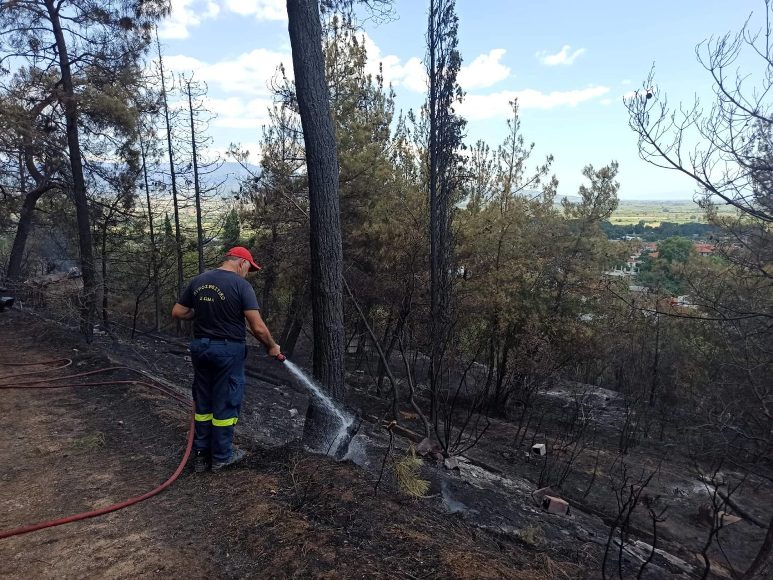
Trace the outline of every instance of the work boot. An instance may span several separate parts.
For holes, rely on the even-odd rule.
[[[243,460],[246,456],[246,451],[238,448],[233,448],[231,456],[229,460],[222,462],[213,462],[211,468],[212,472],[218,472],[225,468],[236,464]]]
[[[205,451],[198,450],[194,451],[193,466],[193,471],[198,474],[206,472],[209,467],[209,453]]]

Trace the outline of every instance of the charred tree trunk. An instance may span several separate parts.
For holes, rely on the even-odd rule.
[[[426,63],[429,82],[428,106],[429,114],[428,156],[429,166],[429,218],[431,293],[430,350],[430,375],[431,419],[437,424],[438,401],[443,363],[451,326],[451,275],[453,256],[451,237],[450,197],[455,187],[453,174],[456,152],[461,144],[463,121],[453,113],[453,104],[461,95],[456,79],[461,62],[457,48],[457,20],[454,0],[431,0],[430,5],[427,36],[427,58]]]
[[[197,242],[198,270],[199,274],[203,273],[205,268],[204,255],[204,237],[202,221],[201,202],[201,193],[199,177],[197,153],[196,132],[194,120],[194,114],[190,81],[187,84],[187,92],[189,107],[191,136],[192,158],[194,181],[194,188],[196,215],[197,231]]]
[[[276,282],[276,272],[273,264],[266,267],[265,278],[262,294],[262,314],[264,320],[268,320],[272,313],[272,307],[271,305],[273,292]]]
[[[151,274],[153,278],[154,306],[154,328],[156,332],[160,332],[160,318],[161,306],[160,291],[158,249],[156,242],[153,215],[151,201],[149,184],[146,161],[146,155],[142,139],[140,139],[140,148],[144,185],[145,190],[148,215],[148,222],[151,247]]]
[[[338,189],[338,166],[335,134],[330,111],[328,86],[325,77],[321,38],[321,27],[318,0],[287,0],[288,24],[293,59],[298,105],[303,129],[309,186],[310,249],[311,261],[311,290],[314,340],[313,359],[314,376],[334,398],[340,398],[344,391],[344,335],[342,282],[343,258]],[[313,446],[332,424],[331,418],[313,401],[309,406],[303,441]]]
[[[654,408],[655,404],[656,394],[659,384],[659,361],[661,344],[660,335],[660,327],[659,312],[656,312],[655,319],[655,326],[656,328],[654,350],[654,357],[652,367],[652,376],[649,397],[649,406]]]
[[[163,64],[160,43],[156,37],[158,52],[161,83],[161,92],[166,128],[167,146],[169,162],[174,214],[175,232],[175,245],[177,268],[177,298],[182,294],[184,277],[182,241],[179,214],[179,204],[172,142],[171,125],[166,91]],[[176,327],[179,335],[181,328],[181,322],[177,320]]]
[[[56,42],[61,77],[62,97],[65,114],[67,144],[72,177],[72,195],[76,212],[84,296],[81,311],[81,330],[88,342],[93,338],[93,320],[96,307],[96,290],[91,228],[87,195],[82,163],[78,126],[78,111],[71,72],[67,46],[60,20],[59,5],[52,0],[44,0]]]
[[[295,348],[306,317],[306,311],[304,310],[294,315],[291,322],[288,326],[287,331],[284,335],[284,339],[282,343],[282,350],[285,355],[289,357],[293,354]]]
[[[6,272],[6,277],[12,283],[16,283],[20,280],[25,248],[32,226],[35,208],[37,203],[44,194],[57,186],[50,180],[55,168],[45,165],[42,172],[35,164],[32,152],[32,132],[27,132],[23,139],[23,146],[19,156],[19,188],[24,200],[20,209],[17,230],[12,247]],[[55,101],[55,95],[51,94],[33,106],[29,112],[29,119],[33,121],[38,118],[44,109]],[[35,187],[27,192],[26,186],[28,176],[34,180]]]
[[[380,362],[390,381],[392,388],[392,411],[394,419],[399,425],[400,417],[399,408],[400,404],[398,383],[393,374],[387,358],[378,339],[370,325],[362,308],[357,301],[349,285],[344,278],[344,286],[360,318],[360,320],[378,353]]]
[[[101,263],[102,285],[102,321],[106,331],[109,327],[109,318],[108,314],[109,298],[109,288],[107,278],[107,241],[108,221],[106,218],[101,234]]]
[[[430,244],[430,276],[431,312],[430,335],[431,339],[430,354],[430,421],[435,420],[437,413],[437,392],[439,388],[440,352],[439,332],[441,331],[442,302],[441,291],[442,255],[440,251],[441,237],[441,227],[438,216],[438,170],[437,107],[438,106],[436,65],[439,40],[436,31],[437,26],[436,19],[437,8],[435,0],[430,1],[428,29],[429,87],[428,101],[429,109],[429,139],[428,143],[429,175],[429,222]]]
[[[264,272],[264,284],[262,294],[262,311],[261,313],[265,321],[269,321],[272,313],[272,301],[274,288],[276,284],[277,277],[276,266],[276,250],[278,242],[278,233],[276,224],[272,224],[271,228],[272,234],[269,259],[265,265]]]
[[[389,360],[389,357],[393,348],[396,343],[396,333],[392,327],[393,321],[393,312],[390,310],[389,316],[385,325],[381,343],[387,345],[385,352],[386,360]],[[384,367],[384,363],[379,359],[377,370],[376,390],[378,395],[381,395],[381,390],[385,376],[386,369]]]
[[[6,276],[13,284],[20,280],[24,253],[26,245],[32,226],[34,211],[37,203],[44,193],[51,189],[54,186],[45,186],[43,187],[38,187],[26,193],[22,206],[20,210],[16,233],[9,258]]]

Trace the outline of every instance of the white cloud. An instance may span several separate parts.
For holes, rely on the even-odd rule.
[[[240,15],[254,15],[257,20],[272,21],[281,21],[286,20],[286,0],[171,0],[171,14],[163,22],[159,29],[159,37],[167,39],[185,39],[189,37],[190,29],[199,26],[205,19],[214,19],[220,14],[221,8]]]
[[[205,107],[216,116],[211,122],[212,128],[229,133],[233,131],[248,130],[253,134],[263,126],[269,123],[268,110],[272,103],[271,94],[268,83],[275,76],[277,67],[282,63],[286,63],[288,76],[292,77],[291,58],[289,54],[262,49],[257,49],[234,58],[210,63],[185,55],[175,55],[164,57],[165,70],[171,74],[193,74],[194,80],[206,82],[209,88],[208,95],[204,100]],[[188,103],[181,100],[169,104],[172,109],[185,109]],[[253,147],[251,151],[259,151]]]
[[[191,72],[196,72],[207,65],[198,59],[184,55],[170,55],[163,58],[165,72],[169,72],[178,73],[182,72],[186,73]]]
[[[603,86],[593,86],[588,88],[565,91],[556,91],[545,93],[532,89],[526,89],[518,91],[502,91],[486,95],[466,95],[464,102],[457,106],[459,113],[470,120],[479,120],[493,118],[504,118],[511,114],[512,110],[509,102],[517,98],[521,109],[549,109],[564,106],[574,107],[582,103],[602,96],[609,92],[610,88]]]
[[[423,61],[417,57],[410,58],[403,68],[404,75],[401,83],[407,88],[416,92],[425,92],[428,87],[428,78],[425,66]]]
[[[286,20],[287,16],[285,0],[225,0],[225,6],[232,12],[242,15],[255,15],[256,19],[269,21],[272,20],[277,21]]]
[[[428,86],[427,74],[423,60],[418,57],[413,57],[404,62],[398,57],[394,55],[382,55],[381,49],[368,34],[364,33],[363,38],[368,57],[367,72],[375,76],[379,71],[379,65],[386,85],[390,84],[395,87],[402,86],[412,91],[422,93],[426,91]],[[506,52],[505,49],[498,48],[478,56],[468,65],[461,68],[459,75],[459,85],[466,90],[489,87],[509,77],[511,72],[510,68],[500,62]]]
[[[541,63],[547,66],[570,65],[580,56],[587,51],[583,48],[577,49],[571,52],[571,45],[564,45],[558,53],[550,54],[546,51],[539,51],[535,55]]]
[[[269,123],[268,110],[272,103],[269,98],[262,98],[248,100],[235,97],[229,97],[224,99],[210,98],[206,99],[205,107],[217,116],[212,122],[212,126],[234,129],[258,129]]]
[[[419,57],[414,57],[403,63],[400,58],[394,55],[382,55],[380,48],[366,32],[362,36],[367,54],[366,72],[374,76],[378,74],[380,65],[385,85],[402,86],[416,92],[425,92],[427,87],[427,77],[423,62]]]
[[[210,87],[226,93],[234,93],[250,96],[265,96],[269,94],[268,83],[274,76],[279,65],[284,63],[289,77],[293,78],[291,56],[286,53],[260,48],[240,55],[233,59],[209,63],[184,55],[176,55],[165,57],[164,61],[166,70],[176,73],[188,73],[193,72],[196,80],[205,81]]]
[[[211,0],[171,0],[171,15],[165,19],[159,30],[159,37],[167,39],[186,39],[189,35],[189,28],[196,27],[200,25],[203,20],[217,17],[220,11],[220,6],[215,2]]]
[[[613,100],[610,98],[605,98],[600,100],[600,104],[607,106],[613,103]]]
[[[500,62],[507,50],[501,49],[493,49],[487,54],[480,55],[473,60],[470,64],[461,68],[458,79],[461,87],[466,90],[489,87],[509,77],[511,72],[509,68]]]

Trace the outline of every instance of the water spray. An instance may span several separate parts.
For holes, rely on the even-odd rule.
[[[278,361],[283,362],[288,369],[310,392],[338,421],[338,429],[327,451],[327,455],[332,455],[335,459],[340,460],[346,456],[351,442],[359,429],[361,421],[354,418],[340,409],[332,399],[310,378],[297,366],[280,353],[275,357]]]

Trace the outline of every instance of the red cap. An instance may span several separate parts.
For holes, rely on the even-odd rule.
[[[230,249],[226,254],[226,256],[231,256],[247,260],[250,264],[249,272],[255,272],[261,269],[261,266],[256,263],[255,262],[249,250],[244,247],[238,246]]]

